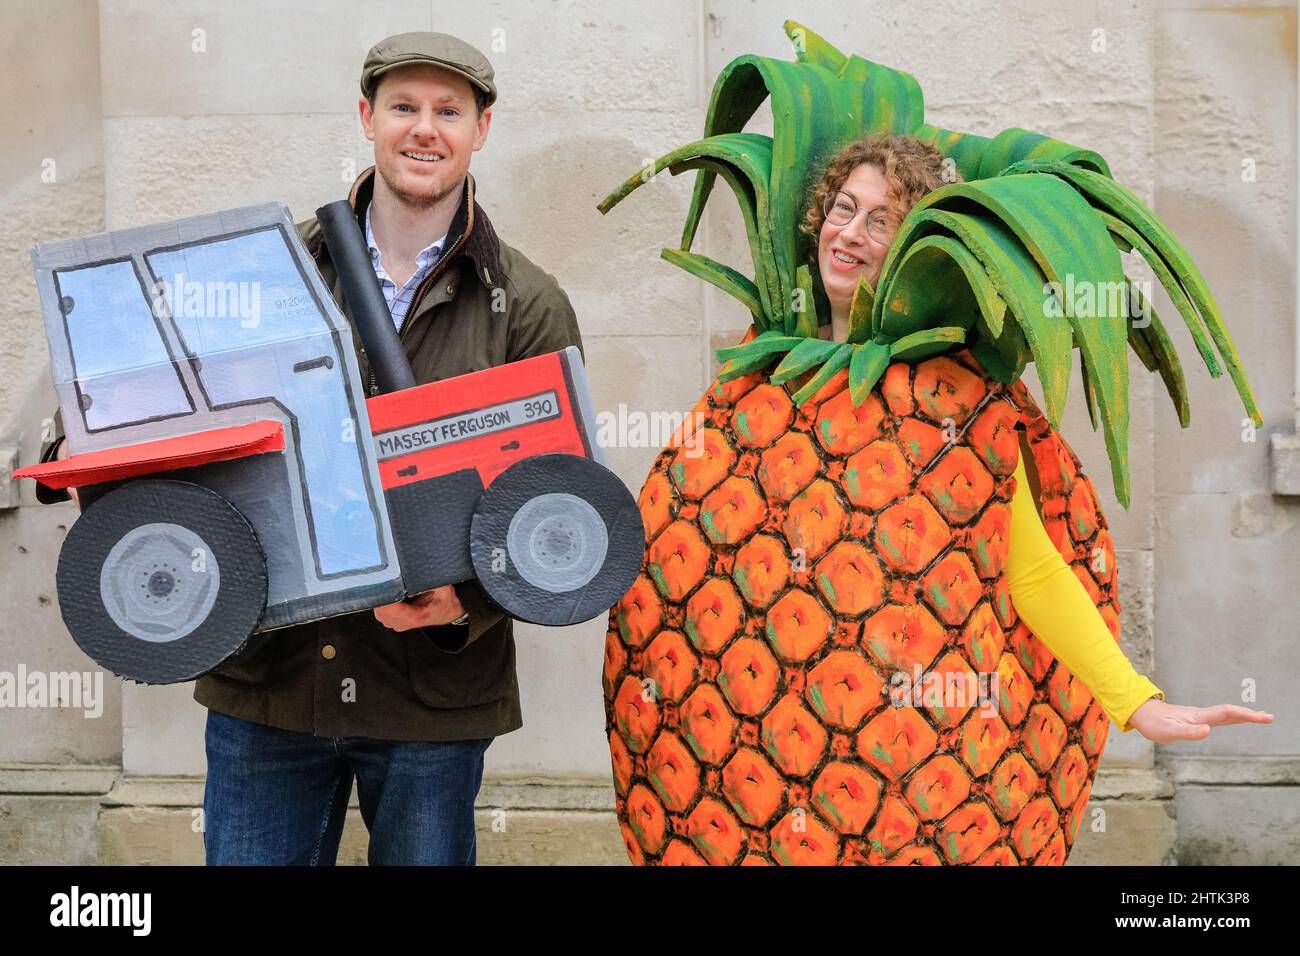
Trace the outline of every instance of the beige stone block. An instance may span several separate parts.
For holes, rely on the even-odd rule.
[[[607,775],[611,768],[605,733],[604,701],[601,680],[608,615],[604,613],[589,621],[562,628],[516,623],[515,628],[523,728],[495,739],[487,753],[485,764],[487,774]]]
[[[373,163],[373,150],[352,116],[337,113],[318,115],[203,115],[188,117],[134,117],[111,119],[105,121],[106,180],[109,197],[107,219],[109,229],[124,228],[262,202],[285,202],[296,222],[311,217],[320,205],[346,197],[356,174]]]
[[[203,865],[204,851],[200,816],[196,815],[197,810],[150,807],[123,807],[105,810],[100,814],[98,827],[99,861],[102,865],[148,866],[153,865]]]
[[[1150,674],[1154,668],[1154,645],[1152,597],[1154,585],[1153,555],[1149,550],[1121,550],[1117,552],[1119,588],[1119,600],[1121,608],[1121,648],[1139,673]]]
[[[0,794],[20,795],[25,794],[50,795],[93,795],[98,796],[108,793],[114,786],[120,771],[120,767],[110,764],[70,764],[8,763],[0,765]]]
[[[1097,775],[1068,864],[1117,866],[1166,865],[1173,863],[1173,845],[1176,828],[1173,798],[1174,790],[1166,774],[1150,769],[1120,769],[1103,767]]]
[[[698,333],[702,323],[701,294],[704,283],[660,258],[662,248],[679,246],[695,174],[660,172],[602,216],[596,206],[604,197],[666,152],[699,138],[704,116],[699,109],[643,112],[610,108],[533,110],[503,103],[495,115],[486,145],[470,161],[480,200],[502,239],[556,277],[569,296],[584,335],[676,335]]]
[[[1192,426],[1185,432],[1163,415],[1156,433],[1157,473],[1165,493],[1232,493],[1269,490],[1268,435],[1293,430],[1294,297],[1291,285],[1277,278],[1294,273],[1294,101],[1278,92],[1279,84],[1293,87],[1295,12],[1285,7],[1196,7],[1180,4],[1163,12],[1155,69],[1165,80],[1152,91],[1157,143],[1158,213],[1201,269],[1223,315],[1260,408],[1264,424],[1251,441],[1244,408],[1227,376],[1212,380],[1193,347],[1191,337],[1170,304],[1161,312],[1186,366],[1192,413]]]
[[[479,866],[594,865],[628,865],[616,819],[612,812],[562,811],[479,811],[475,815],[477,848],[476,861]],[[346,866],[368,866],[368,834],[359,810],[349,809],[335,865]]]
[[[943,31],[943,43],[935,43],[936,11],[931,7],[870,0],[849,6],[783,3],[778,0],[710,0],[705,6],[705,34],[710,78],[733,57],[749,53],[792,59],[792,46],[781,25],[788,17],[814,30],[846,54],[853,54],[916,75],[927,98],[936,103],[964,102],[995,115],[1009,109],[1006,103],[1052,96],[1087,101],[1145,97],[1151,49],[1148,40],[1153,15],[1144,7],[1108,4],[1101,8],[1046,7],[1024,0],[999,5],[995,16],[981,3],[963,0],[943,8],[944,22],[961,27]],[[1031,44],[1040,53],[1032,57],[1006,56],[1007,49]],[[1093,52],[1094,30],[1105,29],[1105,51]]]
[[[1238,704],[1275,714],[1274,724],[1215,727],[1207,739],[1166,744],[1161,750],[1169,756],[1228,757],[1243,754],[1278,756],[1295,753],[1295,733],[1286,731],[1300,718],[1293,676],[1300,672],[1300,645],[1295,640],[1298,603],[1295,581],[1300,580],[1300,524],[1244,536],[1233,534],[1239,496],[1232,494],[1157,495],[1156,581],[1155,586],[1157,683],[1167,692],[1169,701],[1189,705]],[[1300,516],[1300,505],[1278,502],[1278,507]]]
[[[476,814],[478,866],[521,866],[630,865],[613,812],[481,811]]]
[[[104,198],[102,156],[98,4],[92,0],[23,0],[5,5],[0,20],[0,59],[5,65],[7,95],[0,106],[0,124],[8,133],[0,164],[0,176],[6,186],[0,208],[6,226],[0,238],[0,286],[5,289],[0,308],[0,422],[0,444],[12,444],[20,429],[38,429],[40,419],[54,410],[53,392],[48,390],[48,363],[43,325],[29,251],[34,243],[92,232],[102,227]],[[25,415],[13,422],[10,415],[24,407],[34,389],[41,389],[40,406],[50,406],[33,419]]]
[[[208,710],[193,700],[193,682],[165,685],[145,685],[127,681],[122,688],[122,721],[124,728],[122,747],[123,773],[134,776],[201,775],[206,772],[205,732]]]
[[[15,686],[15,706],[0,707],[0,719],[6,731],[0,738],[0,762],[52,763],[69,762],[99,763],[117,760],[121,751],[121,681],[84,654],[67,631],[60,614],[55,577],[59,551],[68,526],[77,513],[72,507],[31,505],[0,513],[0,598],[5,608],[5,622],[0,628],[0,669]],[[23,488],[24,498],[35,493],[29,488]]]
[[[667,0],[656,5],[651,19],[645,9],[634,4],[573,0],[561,3],[520,3],[515,0],[486,0],[473,4],[435,0],[432,5],[434,29],[455,35],[478,47],[493,64],[501,105],[535,110],[542,116],[554,116],[555,110],[619,108],[631,111],[671,111],[696,106],[707,92],[700,89],[699,38],[699,5],[691,0]]]
[[[203,838],[195,808],[125,807],[103,811],[99,819],[99,862],[103,865],[147,866],[152,865],[178,865],[201,866],[205,863]],[[359,810],[352,808],[348,812],[337,856],[337,865],[365,865],[368,836]]]
[[[369,4],[364,19],[349,4],[296,1],[270,6],[246,0],[214,7],[198,0],[169,4],[165,10],[127,0],[106,4],[102,14],[105,57],[114,64],[105,77],[105,113],[110,116],[227,113],[326,112],[352,108],[360,94],[358,82],[365,53],[372,44],[392,33],[431,29],[451,33],[479,48],[493,64],[501,99],[536,109],[558,104],[581,108],[615,102],[633,109],[662,109],[694,104],[700,96],[696,65],[698,16],[695,3],[675,0],[656,9],[657,30],[645,31],[641,12],[637,8],[589,2],[556,6],[509,3],[413,5],[395,0]],[[629,36],[636,35],[637,70],[627,69]],[[292,23],[294,43],[285,43],[284,25]],[[170,77],[167,85],[155,82],[159,74]]]
[[[99,808],[98,798],[93,796],[18,795],[0,794],[0,865],[94,865],[96,861],[96,818]]]
[[[578,780],[541,780],[534,778],[486,778],[475,815],[478,844],[478,865],[618,865],[627,863],[613,809],[612,789],[608,784]],[[108,865],[202,865],[205,859],[198,806],[183,805],[185,798],[193,799],[200,781],[135,780],[116,790],[122,803],[108,805],[99,818],[99,862]],[[336,865],[367,865],[369,836],[358,806],[354,787],[338,851]]]
[[[598,423],[605,426],[604,436],[613,440],[603,443],[613,467],[634,494],[638,493],[655,458],[671,437],[674,424],[682,422],[701,397],[708,382],[701,367],[704,357],[700,338],[688,336],[627,335],[584,337],[588,371]]]
[[[1156,866],[1173,864],[1176,827],[1172,802],[1167,800],[1131,800],[1095,801],[1091,803],[1066,865],[1093,866]],[[1103,833],[1089,830],[1094,810],[1104,812],[1106,829]]]
[[[1176,801],[1179,823],[1176,849],[1180,865],[1251,866],[1294,866],[1300,859],[1300,789],[1293,782],[1288,786],[1180,786]]]
[[[388,34],[433,28],[428,6],[395,0],[367,2],[364,18],[350,3],[297,0],[268,4],[245,0],[214,5],[203,0],[182,0],[161,5],[139,0],[112,0],[101,5],[101,48],[104,61],[104,112],[107,117],[242,114],[354,112],[360,95],[359,78],[367,49]]]

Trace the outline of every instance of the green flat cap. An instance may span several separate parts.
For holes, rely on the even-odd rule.
[[[496,98],[493,68],[485,56],[473,46],[451,35],[431,32],[409,32],[388,37],[375,44],[366,55],[360,82],[362,94],[367,97],[371,95],[377,77],[396,67],[419,63],[429,63],[458,73],[487,94],[487,106],[491,106]]]

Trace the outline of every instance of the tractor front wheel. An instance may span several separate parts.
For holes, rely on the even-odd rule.
[[[470,551],[476,575],[487,594],[513,617],[534,623],[557,626],[578,623],[604,613],[628,591],[640,570],[645,548],[644,526],[635,500],[621,480],[601,464],[581,456],[555,453],[539,455],[516,462],[493,481],[482,496],[472,518]]]

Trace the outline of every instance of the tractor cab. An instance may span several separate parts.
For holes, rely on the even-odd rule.
[[[266,556],[267,598],[260,631],[401,599],[402,588],[349,327],[302,246],[284,204],[273,203],[77,240],[42,245],[33,251],[56,387],[71,457],[60,464],[79,477],[83,509],[126,477],[166,470],[168,479],[193,482],[225,498],[250,523]],[[282,436],[283,453],[231,455],[229,429],[256,424]],[[142,512],[129,554],[188,550]],[[134,616],[129,602],[121,607],[119,624],[130,627]]]

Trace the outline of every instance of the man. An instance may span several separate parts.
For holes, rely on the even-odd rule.
[[[486,750],[494,737],[522,727],[511,620],[471,581],[436,589],[402,603],[255,636],[240,653],[197,681],[193,698],[209,708],[206,738],[205,846],[208,864],[333,864],[354,776],[364,820],[370,832],[370,864],[474,864],[476,856],[473,810]],[[361,77],[360,116],[376,162],[356,179],[349,194],[417,382],[442,379],[581,344],[573,308],[555,280],[499,238],[475,197],[469,159],[486,141],[496,94],[493,68],[479,50],[447,34],[409,33],[386,38],[368,52]],[[315,218],[299,223],[297,229],[344,313],[347,306]],[[356,337],[362,379],[376,392],[360,339]]]

